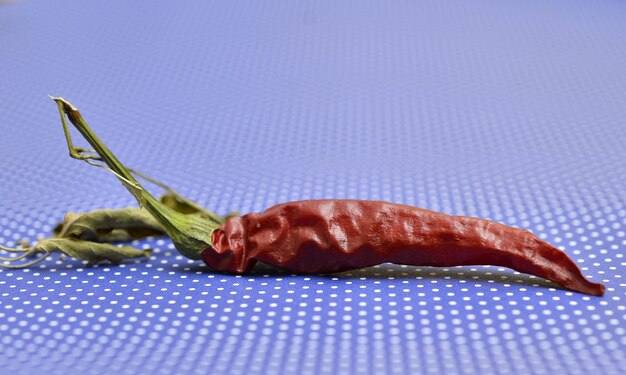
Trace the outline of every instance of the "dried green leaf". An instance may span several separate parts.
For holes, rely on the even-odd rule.
[[[57,238],[71,238],[99,242],[108,242],[127,241],[137,239],[141,239],[150,236],[164,236],[165,233],[160,224],[145,209],[137,208],[125,208],[121,209],[105,209],[97,210],[86,213],[70,213],[66,214],[63,222],[55,228],[55,234]]]
[[[177,193],[170,190],[160,197],[160,201],[166,206],[178,212],[188,215],[197,215],[205,219],[212,220],[218,223],[224,223],[229,217],[239,216],[239,212],[232,212],[223,217],[220,216],[206,209],[199,204],[184,197]]]
[[[197,214],[201,212],[195,205],[189,204],[190,203],[176,198],[178,197],[170,193],[165,193],[160,197],[160,201],[167,206],[173,209],[178,212],[185,214]]]
[[[150,250],[141,250],[128,245],[120,246],[104,243],[99,243],[74,239],[69,239],[64,238],[60,239],[51,239],[40,241],[39,246],[50,252],[58,252],[77,259],[88,261],[89,264],[94,264],[105,260],[115,264],[118,264],[127,259],[146,257],[150,254]]]
[[[128,245],[120,246],[104,243],[99,243],[70,238],[51,238],[39,241],[36,245],[22,250],[21,255],[7,258],[0,258],[0,260],[7,263],[0,263],[0,267],[9,268],[25,268],[41,262],[48,256],[53,253],[59,253],[74,258],[86,261],[91,265],[104,261],[108,261],[117,265],[126,259],[146,257],[150,254],[150,250],[141,250]],[[34,260],[26,263],[16,263],[25,258],[39,254],[44,254]]]

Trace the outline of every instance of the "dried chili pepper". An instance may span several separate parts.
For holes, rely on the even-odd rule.
[[[208,265],[216,269],[239,273],[247,272],[258,261],[280,267],[295,273],[330,273],[366,267],[388,262],[402,265],[430,266],[495,265],[542,277],[574,291],[595,295],[603,295],[604,285],[587,281],[574,262],[564,253],[526,230],[509,227],[495,222],[471,217],[454,216],[404,205],[378,201],[352,200],[313,200],[279,204],[261,213],[253,213],[229,219],[224,226],[214,232],[212,246],[202,251],[202,258]]]
[[[209,218],[187,217],[165,206],[146,191],[126,168],[96,136],[86,123],[77,109],[61,98],[53,98],[58,105],[71,156],[108,169],[115,174],[142,206],[146,208],[164,228],[181,254],[193,259],[200,259],[216,270],[240,273],[248,272],[257,261],[280,267],[295,273],[330,273],[371,266],[386,262],[422,266],[497,265],[542,277],[574,291],[599,296],[604,293],[604,285],[588,281],[575,264],[566,254],[527,231],[480,219],[449,215],[404,205],[375,201],[343,200],[314,200],[280,204],[260,213],[253,213],[229,218],[225,223]],[[93,147],[98,155],[93,155],[73,146],[66,121],[65,115]]]

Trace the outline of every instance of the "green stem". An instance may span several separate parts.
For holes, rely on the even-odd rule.
[[[198,212],[209,220],[213,221],[218,224],[221,224],[225,222],[225,218],[222,217],[208,210],[199,204],[186,198],[174,190],[166,184],[156,179],[139,172],[133,169],[128,168],[131,173],[164,189],[170,196],[183,205],[187,206],[193,210]],[[162,196],[160,200],[163,203],[165,203]],[[165,197],[169,196],[166,193]]]
[[[163,227],[180,253],[191,259],[200,259],[202,251],[210,247],[212,243],[212,232],[219,228],[219,224],[196,216],[186,216],[166,206],[143,188],[127,167],[123,165],[90,128],[76,108],[64,99],[52,97],[58,106],[69,151],[71,157],[84,161],[92,165],[103,167],[114,173],[136,199],[140,206],[145,207],[150,213]],[[74,126],[94,149],[98,156],[86,154],[84,149],[78,148],[73,145],[67,123],[66,116]],[[104,162],[108,168],[95,162],[96,161]]]

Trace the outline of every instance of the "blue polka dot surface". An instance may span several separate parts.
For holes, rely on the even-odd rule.
[[[260,211],[282,201],[321,198],[372,199],[403,203],[456,215],[482,217],[529,230],[568,253],[589,280],[607,285],[602,298],[571,292],[543,279],[496,266],[412,267],[387,264],[333,275],[294,275],[259,265],[249,275],[220,274],[177,253],[169,239],[155,238],[131,242],[134,247],[153,250],[149,259],[92,266],[55,255],[27,269],[0,269],[0,372],[13,374],[120,373],[304,374],[509,373],[622,374],[626,372],[626,287],[623,277],[626,236],[626,130],[626,25],[623,21],[626,3],[613,1],[348,1],[189,2],[35,0],[0,2],[0,89],[3,134],[0,138],[0,245],[17,246],[21,240],[47,238],[65,213],[134,206],[134,200],[111,174],[69,159],[56,107],[47,95],[63,96],[79,108],[92,127],[122,161],[173,186],[178,191],[219,213]]]

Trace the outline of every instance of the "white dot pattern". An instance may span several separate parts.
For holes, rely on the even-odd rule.
[[[63,95],[78,106],[101,138],[128,164],[166,182],[219,213],[259,211],[279,202],[315,198],[383,199],[455,214],[482,217],[529,229],[569,253],[590,280],[606,283],[607,295],[597,298],[567,291],[542,279],[491,266],[437,268],[385,265],[328,276],[297,276],[258,266],[249,276],[219,274],[178,254],[168,239],[134,242],[135,247],[155,249],[149,260],[86,268],[81,262],[53,257],[28,270],[0,270],[0,372],[14,374],[118,373],[305,374],[511,373],[626,374],[626,285],[623,278],[626,237],[625,150],[626,26],[623,2],[550,1],[500,2],[485,0],[466,3],[443,1],[403,2],[374,1],[262,2],[91,2],[51,0],[0,5],[0,92],[4,129],[0,142],[0,244],[12,246],[21,239],[46,237],[65,212],[134,205],[131,197],[111,175],[68,159],[56,109],[45,94]]]

